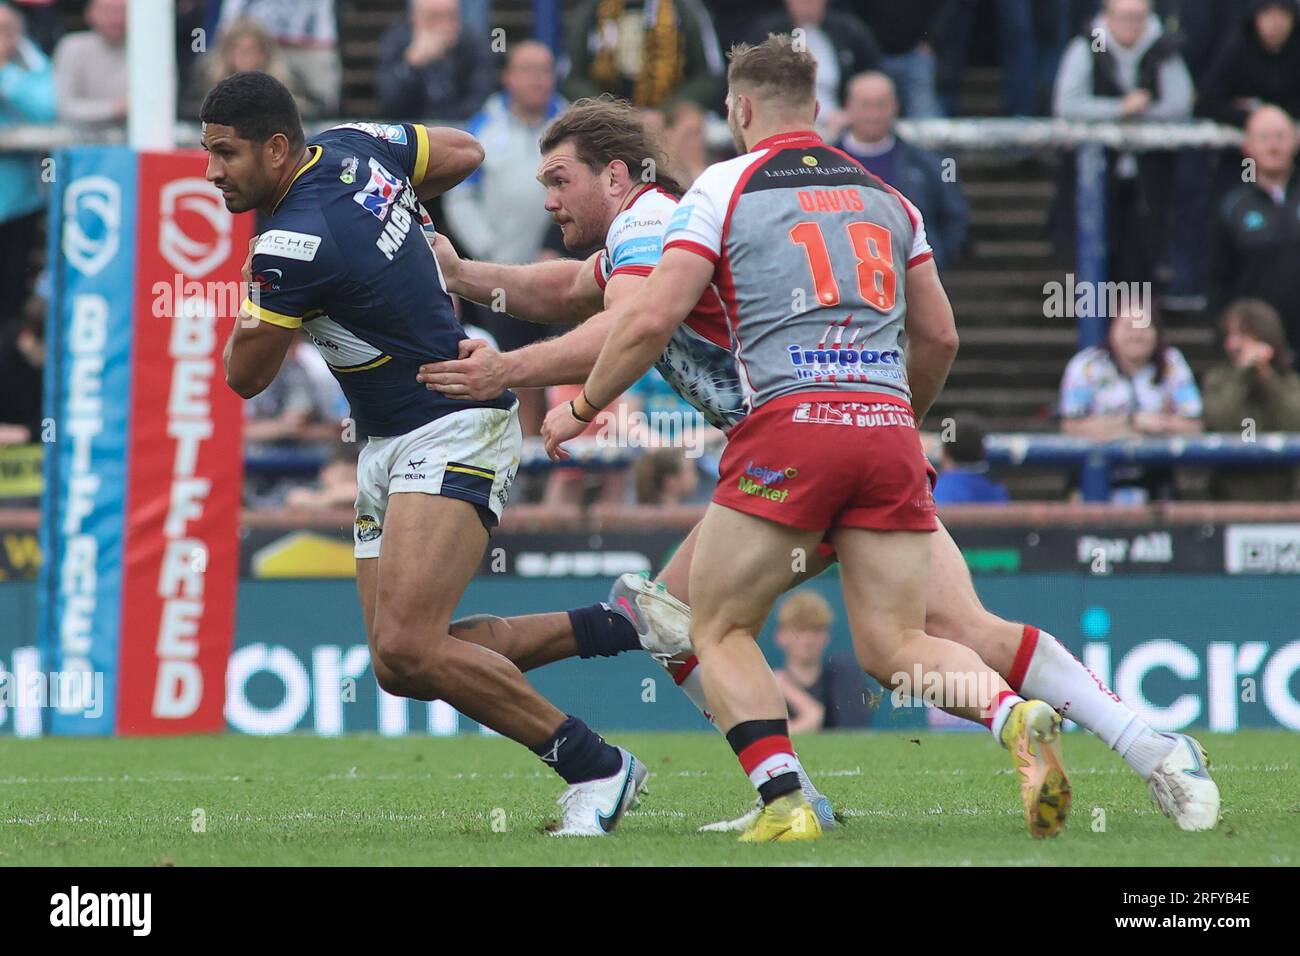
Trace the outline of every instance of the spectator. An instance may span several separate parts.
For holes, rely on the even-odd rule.
[[[1276,104],[1293,116],[1300,115],[1300,30],[1296,30],[1297,0],[1250,0],[1248,14],[1243,16],[1201,83],[1199,112],[1222,122],[1242,126],[1250,115],[1265,103]]]
[[[785,0],[785,10],[760,20],[752,33],[751,42],[761,42],[770,33],[792,33],[795,29],[803,31],[804,42],[817,61],[816,85],[819,110],[818,121],[829,137],[837,136],[846,123],[842,110],[849,78],[866,70],[881,68],[881,49],[871,31],[859,16],[844,11],[827,9],[827,0]]]
[[[189,87],[191,94],[181,112],[184,117],[197,117],[205,94],[222,80],[237,72],[254,70],[270,74],[286,86],[293,94],[303,117],[308,118],[322,115],[322,107],[320,103],[308,97],[306,89],[285,63],[275,39],[256,21],[248,19],[234,21],[222,32],[217,49],[196,61]]]
[[[706,139],[707,114],[692,100],[677,100],[666,108],[661,139],[674,177],[684,189],[688,189],[694,181],[713,161]]]
[[[489,96],[482,109],[469,120],[468,128],[484,145],[486,156],[482,166],[464,183],[447,194],[444,203],[448,224],[454,230],[463,251],[472,257],[506,263],[527,263],[535,261],[552,219],[544,208],[545,191],[535,177],[540,160],[538,143],[547,123],[566,107],[567,101],[555,94],[554,60],[548,48],[535,40],[512,45],[502,75],[503,91]],[[506,349],[519,347],[507,342]]]
[[[645,505],[677,505],[691,502],[699,486],[699,475],[693,461],[687,458],[682,448],[660,448],[651,450],[639,458],[634,468],[634,478],[637,503]]]
[[[1111,320],[1105,344],[1084,349],[1068,363],[1061,385],[1060,409],[1063,433],[1101,441],[1149,436],[1165,436],[1195,433],[1201,430],[1202,402],[1192,371],[1179,350],[1165,343],[1161,317],[1153,302],[1121,308]],[[1117,497],[1130,501],[1173,497],[1172,469],[1134,467],[1113,468],[1112,483],[1119,491]]]
[[[91,0],[84,17],[91,30],[65,35],[58,43],[54,55],[54,70],[59,118],[71,122],[124,121],[127,115],[126,0]]]
[[[939,117],[944,114],[937,95],[933,27],[946,4],[945,0],[910,0],[900,3],[893,0],[865,0],[861,8],[863,17],[878,43],[883,56],[879,67],[893,80],[902,104],[903,116],[919,119]],[[845,74],[846,79],[864,70],[875,66],[857,68]]]
[[[13,0],[23,17],[27,36],[47,55],[51,54],[62,31],[61,15],[54,0]]]
[[[983,424],[977,416],[965,413],[954,416],[953,423],[952,440],[942,442],[940,472],[932,494],[936,504],[1002,504],[1011,500],[1006,486],[987,477],[989,469],[984,448],[986,433]]]
[[[33,250],[39,246],[39,234],[45,201],[39,157],[32,154],[0,152],[0,291],[0,328],[11,318],[26,295]],[[10,4],[0,2],[0,127],[30,123],[47,123],[54,120],[56,111],[54,78],[49,60],[24,33],[22,17]]]
[[[1300,380],[1276,310],[1261,300],[1241,300],[1230,305],[1223,315],[1222,328],[1227,362],[1210,369],[1204,379],[1205,425],[1208,431],[1231,433],[1241,436],[1267,432],[1300,432]],[[1218,468],[1210,475],[1211,496],[1219,500],[1248,501],[1292,501],[1295,484],[1295,469],[1288,467],[1272,469],[1252,468]]]
[[[1062,59],[1055,91],[1055,115],[1070,120],[1099,120],[1177,119],[1190,117],[1193,91],[1190,75],[1177,50],[1177,38],[1165,33],[1148,0],[1107,0],[1102,16],[1094,22],[1095,38],[1086,34],[1071,41]],[[1169,234],[1167,223],[1171,200],[1169,187],[1174,175],[1174,155],[1150,151],[1139,158],[1128,152],[1112,156],[1108,168],[1107,218],[1110,279],[1117,281],[1142,281],[1154,276],[1165,283],[1169,278],[1167,261]]]
[[[851,655],[825,656],[834,617],[829,603],[815,591],[804,589],[792,594],[781,603],[777,611],[778,626],[774,641],[784,654],[784,664],[774,674],[785,698],[789,714],[789,729],[793,734],[825,730],[868,727],[871,713],[866,701],[867,685],[863,672]]]
[[[338,27],[334,0],[222,0],[218,25],[219,35],[241,18],[250,18],[257,22],[274,38],[289,69],[297,78],[312,106],[313,115],[335,116],[339,110],[342,70],[338,46]]]
[[[463,120],[477,112],[496,85],[496,74],[488,39],[462,31],[458,0],[410,0],[408,20],[393,25],[382,38],[376,83],[385,117],[392,119],[419,117],[454,121]]]
[[[0,329],[0,446],[32,443],[41,440],[43,372],[45,361],[45,344],[44,335],[46,299],[35,293],[25,303],[20,321]]]
[[[906,195],[921,212],[938,267],[943,270],[956,264],[965,245],[969,221],[969,209],[959,184],[951,177],[946,182],[940,158],[901,139],[896,133],[899,105],[893,82],[885,73],[869,71],[854,78],[849,85],[846,111],[850,126],[838,145],[871,172]]]
[[[1220,314],[1231,300],[1245,298],[1261,298],[1279,311],[1292,352],[1300,351],[1300,225],[1300,187],[1295,170],[1300,141],[1294,120],[1276,106],[1264,106],[1254,112],[1248,122],[1242,151],[1253,163],[1254,180],[1238,184],[1223,197],[1211,222],[1207,292],[1211,314]]]
[[[571,100],[607,92],[628,100],[637,107],[658,108],[676,98],[689,98],[708,110],[720,108],[723,92],[724,62],[709,15],[700,0],[587,0],[573,12],[566,42],[567,59],[562,90]]]

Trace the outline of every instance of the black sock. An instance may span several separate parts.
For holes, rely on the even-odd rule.
[[[619,771],[623,757],[618,750],[593,731],[579,718],[568,716],[547,741],[531,749],[569,784],[574,784],[609,777]]]
[[[633,624],[625,617],[603,602],[568,611],[580,657],[585,659],[600,656],[616,656],[627,651],[642,649],[640,639]]]

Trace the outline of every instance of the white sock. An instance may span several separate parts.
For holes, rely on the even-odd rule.
[[[1021,645],[1007,681],[1025,697],[1043,700],[1061,713],[1093,733],[1124,758],[1144,779],[1148,778],[1161,757],[1170,749],[1171,743],[1151,728],[1090,670],[1049,633],[1025,624]]]
[[[697,657],[692,656],[688,661],[679,666],[676,674],[669,673],[682,691],[708,721],[718,729],[713,716],[709,709],[702,685],[702,676],[699,670]]]
[[[995,707],[989,727],[994,737],[1000,744],[1002,740],[1002,731],[1013,708],[1020,703],[1024,702],[1023,698],[1012,692],[1003,692]]]

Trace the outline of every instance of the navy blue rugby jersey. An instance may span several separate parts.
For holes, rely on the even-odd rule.
[[[258,301],[245,300],[244,309],[250,316],[287,328],[304,328],[331,368],[348,399],[359,431],[366,436],[399,436],[451,412],[478,407],[508,408],[516,401],[511,391],[485,402],[447,398],[414,380],[421,363],[456,358],[464,334],[421,226],[422,210],[414,190],[424,172],[430,144],[424,126],[357,123],[331,128],[308,144],[308,159],[255,242],[252,266]]]

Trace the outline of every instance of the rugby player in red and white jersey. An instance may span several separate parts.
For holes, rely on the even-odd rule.
[[[543,142],[543,179],[548,189],[548,208],[565,229],[568,246],[586,249],[605,234],[605,247],[585,262],[568,260],[513,267],[460,259],[442,236],[435,243],[449,289],[481,302],[501,301],[517,317],[541,322],[582,320],[605,303],[602,287],[612,287],[611,302],[635,288],[659,257],[658,235],[675,209],[675,199],[663,189],[649,189],[631,173],[658,153],[642,132],[635,111],[618,104],[598,101],[578,104],[551,129]],[[1046,700],[1101,737],[1147,781],[1158,804],[1186,830],[1212,826],[1218,815],[1218,794],[1208,775],[1187,776],[1200,747],[1189,738],[1157,734],[1048,633],[996,617],[981,606],[961,553],[942,526],[930,538],[931,562],[926,629],[975,649],[1017,688]],[[461,360],[424,366],[420,379],[446,394],[481,400],[506,388],[580,382],[588,374],[612,324],[612,313],[602,312],[571,333],[502,355],[483,342],[463,342]],[[745,414],[735,360],[725,346],[727,331],[719,332],[711,288],[673,337],[657,365],[670,381],[710,421],[727,430]],[[455,623],[457,636],[492,646],[525,669],[564,658],[636,649],[616,639],[617,615],[606,615],[607,634],[564,612],[503,619],[483,616]],[[641,642],[661,656],[680,647],[687,609],[667,596],[689,600],[689,572],[696,536],[693,532],[660,574],[657,588],[629,574],[616,583],[610,606],[636,606]],[[682,665],[669,660],[669,670],[694,703],[708,715],[693,655]],[[821,572],[830,560],[823,554],[809,557],[807,578]],[[758,810],[715,828],[743,828]],[[805,775],[805,792],[814,802],[819,797]],[[822,820],[830,820],[829,804],[821,803]]]

